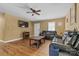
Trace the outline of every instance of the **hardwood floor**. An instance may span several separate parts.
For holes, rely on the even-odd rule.
[[[0,46],[0,56],[48,56],[49,54],[49,45],[51,41],[47,40],[46,41],[46,42],[41,45],[40,48],[36,48],[35,46],[31,47],[29,45],[29,39],[24,39],[26,40],[21,40],[14,42],[6,43]]]

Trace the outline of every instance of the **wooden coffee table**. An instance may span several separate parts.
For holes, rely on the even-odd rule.
[[[44,36],[32,36],[34,37],[30,37],[29,44],[31,47],[31,42],[32,40],[36,41],[37,45],[36,45],[38,49],[41,43],[41,40],[43,40],[45,44],[45,41]]]

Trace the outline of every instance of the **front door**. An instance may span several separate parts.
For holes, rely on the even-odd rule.
[[[40,23],[35,23],[34,26],[34,36],[39,36],[40,32]]]

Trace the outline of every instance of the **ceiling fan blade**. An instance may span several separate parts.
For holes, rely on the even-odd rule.
[[[34,13],[32,12],[26,12],[29,13]]]
[[[39,13],[35,12],[35,14],[40,15]]]
[[[30,10],[34,11],[33,7],[32,9],[31,7]]]
[[[36,12],[41,12],[41,10],[37,10]]]

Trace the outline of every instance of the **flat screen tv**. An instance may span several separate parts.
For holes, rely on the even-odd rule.
[[[24,28],[28,27],[28,22],[20,20],[18,22],[18,26]]]

